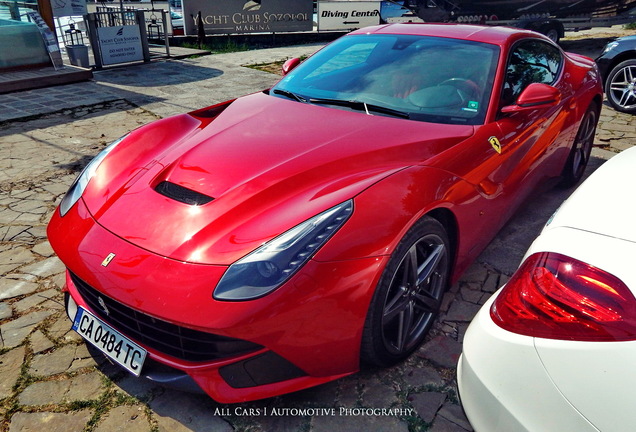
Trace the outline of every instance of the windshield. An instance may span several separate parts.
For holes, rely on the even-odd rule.
[[[270,92],[273,96],[291,98],[301,103],[318,103],[336,108],[365,111],[369,114],[394,116],[415,120],[451,124],[483,124],[493,83],[499,51],[498,46],[470,41],[436,37],[405,35],[348,35],[334,42],[305,61],[280,81]]]

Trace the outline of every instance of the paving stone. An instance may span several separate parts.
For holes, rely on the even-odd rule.
[[[461,353],[461,344],[445,336],[438,336],[423,345],[418,352],[418,356],[425,358],[442,367],[455,369]]]
[[[28,239],[29,235],[27,233],[28,229],[32,226],[20,225],[11,225],[7,226],[0,226],[0,240],[8,242],[16,241],[22,239]],[[12,270],[7,270],[7,267],[1,264],[0,265],[0,273]],[[23,259],[18,260],[23,262]],[[7,264],[11,266],[11,263]]]
[[[629,132],[633,132],[634,130],[634,126],[625,122],[624,124],[620,124],[624,122],[614,120],[612,123],[612,130],[617,131]]]
[[[309,419],[301,416],[261,416],[257,419],[257,423],[260,427],[260,430],[265,431],[299,431],[306,430],[306,424],[309,423]]]
[[[459,323],[458,326],[457,330],[458,332],[458,341],[461,343],[463,343],[464,337],[469,326],[469,323]]]
[[[480,305],[467,302],[468,301],[461,301],[457,300],[452,303],[446,316],[445,319],[449,321],[460,322],[467,322],[471,321],[480,308]]]
[[[150,432],[152,428],[144,412],[145,408],[139,404],[132,406],[121,406],[113,408],[105,415],[104,415],[93,432]]]
[[[45,430],[48,432],[82,432],[92,415],[92,410],[83,410],[67,413],[42,412],[30,413],[19,412],[13,415],[8,432],[33,432]]]
[[[358,415],[345,416],[341,415],[335,416],[317,416],[312,418],[311,425],[311,432],[367,431],[380,432],[408,432],[408,424],[396,417],[390,416]]]
[[[398,402],[397,394],[394,388],[381,382],[377,379],[372,379],[366,382],[363,382],[364,388],[362,395],[363,406],[373,408],[385,408],[390,406],[394,403]]]
[[[110,362],[105,355],[104,355],[96,349],[93,348],[98,355],[97,360],[89,349],[87,343],[82,342],[81,344],[76,346],[76,347],[71,365],[68,369],[68,373],[76,372],[83,369],[96,366],[105,362]]]
[[[66,312],[62,312],[55,320],[46,330],[52,339],[56,341],[63,339],[68,342],[71,339],[66,337],[69,333],[77,334],[72,328],[72,323],[66,314]],[[77,340],[81,340],[80,336]]]
[[[30,373],[37,376],[49,376],[59,374],[68,371],[75,358],[75,354],[77,350],[76,346],[71,344],[59,348],[49,353],[36,355],[32,360],[30,369]]]
[[[13,304],[14,309],[19,313],[28,310],[44,303],[48,301],[53,298],[60,297],[60,292],[55,289],[50,289],[45,291],[44,291],[33,294]]]
[[[16,246],[9,250],[0,251],[0,275],[10,272],[23,265],[30,263],[35,259],[35,255],[25,247],[21,246]],[[0,299],[13,297],[6,294],[7,290],[11,288],[11,285],[0,282]],[[0,225],[0,239],[5,239],[6,237],[10,237],[13,235],[8,231],[12,228],[6,226],[4,230]]]
[[[52,285],[61,290],[61,289],[65,287],[66,283],[66,272],[62,272],[50,278]]]
[[[489,273],[487,278],[484,283],[483,286],[482,290],[489,293],[493,293],[499,289],[500,285],[499,279],[499,275],[495,273]]]
[[[27,233],[29,234],[31,242],[35,241],[39,242],[46,238],[46,225],[41,225],[39,226],[32,226],[28,228]],[[36,274],[39,276],[43,276],[45,277],[53,273],[48,274]],[[55,257],[49,258],[53,262]]]
[[[53,195],[58,196],[62,195],[66,193],[70,185],[70,181],[56,182],[47,184],[42,186],[45,190]],[[70,180],[72,181],[72,177]]]
[[[22,215],[18,212],[10,209],[10,208],[6,208],[4,209],[0,209],[0,224],[8,224],[12,223],[18,219]]]
[[[18,398],[18,402],[22,405],[31,406],[35,406],[53,404],[59,404],[63,402],[63,397],[70,386],[70,380],[65,380],[63,381],[53,381],[39,382],[32,384],[21,392]]]
[[[16,383],[20,375],[22,365],[24,361],[25,353],[25,347],[18,347],[0,356],[0,400],[9,397],[12,393],[12,388]]]
[[[162,387],[145,378],[138,378],[130,374],[126,374],[123,378],[115,383],[115,388],[125,394],[136,397],[141,400],[148,399],[155,390]]]
[[[154,413],[153,417],[157,424],[159,432],[187,432],[191,431],[204,432],[229,432],[233,431],[232,426],[220,417],[214,415],[214,403],[211,399],[197,395],[188,394],[174,391],[168,391],[149,402],[150,407]]]
[[[3,320],[11,317],[13,313],[13,311],[10,305],[4,302],[0,302],[0,320]]]
[[[411,387],[415,388],[425,386],[439,386],[443,385],[443,380],[441,376],[436,369],[426,366],[422,367],[418,367],[411,370],[404,376],[405,382]]]
[[[99,398],[105,389],[103,379],[101,374],[97,372],[90,372],[90,373],[78,375],[74,377],[70,380],[70,387],[64,396],[65,400],[70,402],[75,401],[95,400]]]
[[[446,394],[439,392],[427,392],[411,395],[409,398],[419,417],[426,422],[431,423],[434,419],[438,411],[442,406],[446,398]]]
[[[40,330],[36,330],[31,336],[31,348],[34,354],[38,354],[51,348],[54,346],[53,342],[44,335]]]
[[[309,388],[300,392],[296,393],[299,401],[311,401],[311,406],[326,407],[331,407],[335,406],[339,387],[337,382],[333,381],[315,387]]]
[[[459,426],[463,429],[469,431],[473,430],[460,405],[454,404],[447,401],[438,413],[438,417],[442,417],[451,422]]]
[[[483,282],[488,276],[488,270],[479,263],[474,263],[467,270],[462,277],[462,281],[469,282]]]
[[[431,427],[427,432],[463,432],[472,431],[472,428],[466,429],[457,424],[450,421],[444,417],[438,416]]]
[[[338,400],[338,407],[353,407],[357,405],[360,396],[358,388],[359,384],[357,375],[353,375],[339,380],[339,386],[340,384],[339,392],[340,396]]]
[[[34,246],[31,251],[34,252],[42,256],[46,257],[50,257],[55,254],[54,253],[54,252],[48,241],[46,241]]]
[[[23,268],[20,270],[26,273],[41,277],[46,277],[54,275],[65,271],[65,267],[63,263],[56,257],[52,257],[39,261]]]
[[[472,288],[476,285],[480,288],[479,284],[465,284],[461,289],[461,299],[468,302],[477,304],[482,297],[483,293],[480,289],[476,289]]]
[[[20,345],[33,329],[45,318],[51,315],[54,311],[46,310],[41,310],[39,311],[34,311],[14,320],[1,325],[0,328],[1,346],[10,348]]]
[[[23,199],[9,206],[10,209],[21,214],[26,213],[31,213],[42,214],[46,212],[47,208],[41,201],[32,199]]]

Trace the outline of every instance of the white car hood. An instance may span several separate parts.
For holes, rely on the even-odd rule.
[[[584,182],[559,209],[549,224],[548,229],[556,227],[568,227],[583,230],[632,242],[636,242],[636,148],[631,148],[615,156],[605,163]]]

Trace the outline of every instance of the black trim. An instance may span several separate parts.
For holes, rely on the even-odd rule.
[[[242,355],[260,350],[262,346],[251,342],[196,330],[174,324],[145,314],[116,301],[99,292],[74,274],[69,271],[70,276],[79,293],[90,308],[92,312],[105,322],[140,344],[175,358],[192,362],[207,362]],[[100,297],[109,312],[107,314],[99,301]]]
[[[162,181],[155,187],[155,191],[162,195],[177,201],[190,205],[203,205],[211,202],[214,198],[168,181]]]
[[[230,365],[219,368],[219,372],[222,378],[233,388],[246,388],[275,383],[305,376],[308,375],[295,365],[282,357],[271,351],[259,355]]]

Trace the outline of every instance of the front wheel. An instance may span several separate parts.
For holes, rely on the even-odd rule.
[[[372,300],[365,323],[361,351],[362,360],[368,363],[384,367],[389,366],[407,357],[422,343],[439,311],[442,299],[448,283],[450,271],[450,253],[448,236],[441,224],[433,218],[425,216],[421,219],[409,230],[393,253],[383,273]]]
[[[580,181],[588,164],[595,136],[598,119],[598,111],[596,103],[592,102],[589,106],[582,119],[570,153],[563,170],[561,184],[564,187],[571,187]]]
[[[608,76],[605,87],[605,92],[609,103],[615,110],[627,113],[636,114],[636,59],[631,59],[622,62],[613,68]]]

